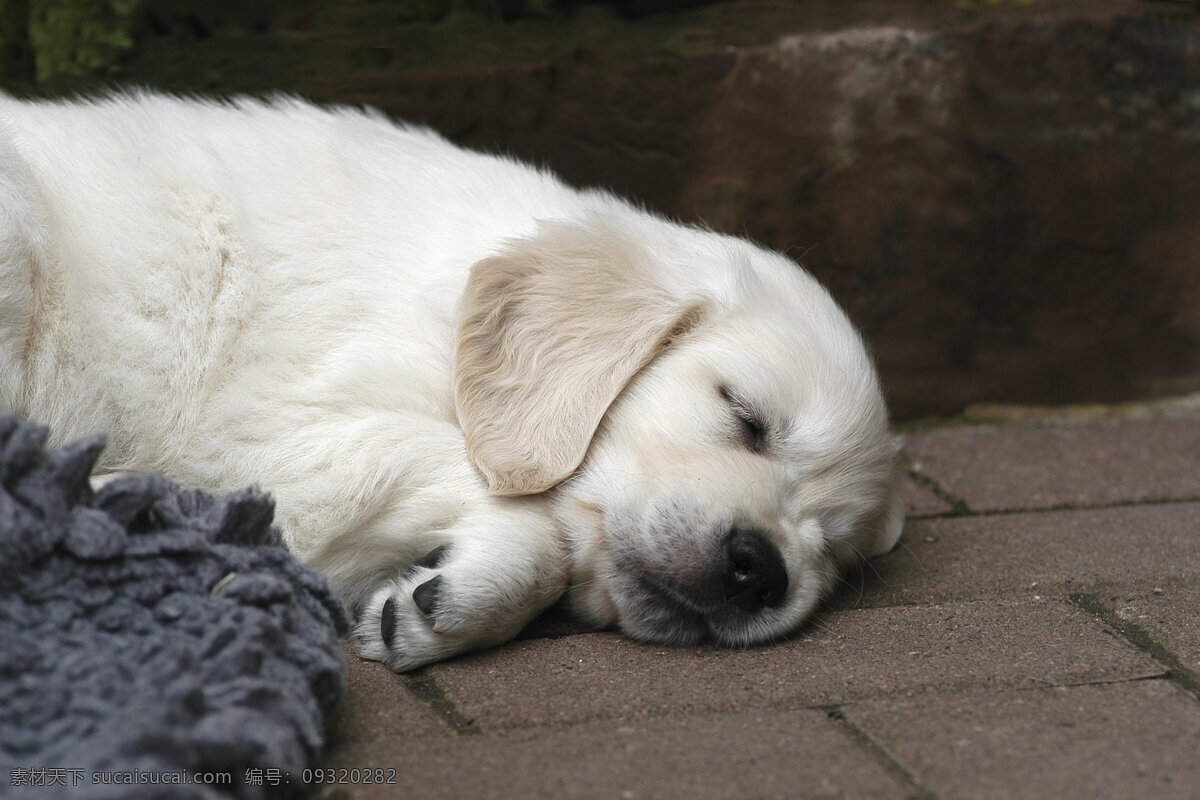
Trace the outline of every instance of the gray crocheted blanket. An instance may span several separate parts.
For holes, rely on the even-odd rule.
[[[255,489],[220,498],[182,489],[153,475],[118,478],[93,493],[88,476],[105,443],[98,436],[54,452],[45,450],[45,428],[10,418],[0,420],[0,796],[18,798],[250,798],[294,794],[323,745],[326,718],[343,689],[346,668],[341,639],[348,627],[345,611],[321,577],[286,553],[272,524],[273,502]]]

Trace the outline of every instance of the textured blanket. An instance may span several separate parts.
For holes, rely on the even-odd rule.
[[[46,429],[10,418],[0,420],[0,796],[19,798],[246,798],[287,795],[297,790],[324,743],[324,720],[343,689],[345,669],[341,640],[347,626],[345,612],[321,577],[288,555],[272,525],[273,501],[251,489],[218,499],[151,476],[120,477],[93,493],[88,476],[105,443],[100,436],[57,451],[45,451]]]

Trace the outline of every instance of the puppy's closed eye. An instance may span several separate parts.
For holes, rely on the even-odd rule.
[[[767,447],[767,427],[760,414],[756,413],[748,403],[743,400],[727,386],[718,386],[718,391],[722,398],[730,407],[738,423],[740,440],[745,447],[755,453],[762,453]]]

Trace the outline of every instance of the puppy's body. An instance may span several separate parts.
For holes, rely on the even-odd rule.
[[[90,103],[30,104],[0,98],[0,407],[50,425],[60,441],[107,431],[106,471],[158,471],[186,485],[221,491],[256,482],[276,495],[279,519],[293,552],[324,571],[359,616],[359,650],[400,670],[507,639],[572,583],[577,609],[598,624],[616,623],[642,639],[747,643],[781,635],[798,625],[852,554],[885,550],[900,532],[893,449],[873,369],[854,330],[822,289],[786,259],[731,238],[667,223],[600,192],[579,192],[517,162],[458,150],[428,131],[396,126],[374,113],[320,110],[291,100],[221,104],[132,95]]]

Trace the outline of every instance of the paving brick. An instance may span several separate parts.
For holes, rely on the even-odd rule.
[[[343,787],[351,800],[463,798],[695,798],[699,800],[722,798],[904,798],[907,789],[821,712],[804,710],[786,712],[756,711],[725,715],[604,721],[564,729],[515,731],[495,735],[419,741],[403,747],[394,785]]]
[[[330,728],[329,745],[321,764],[324,768],[353,768],[364,769],[394,765],[403,748],[414,739],[445,736],[447,730],[423,702],[417,699],[406,687],[404,679],[377,663],[360,659],[348,652],[348,690],[337,708]]]
[[[1153,499],[1200,499],[1200,418],[1186,418],[1109,422],[1055,427],[1002,426],[955,427],[909,434],[905,450],[923,472],[975,510],[1043,508],[1067,505],[1081,506]]]
[[[451,701],[484,730],[577,723],[595,720],[766,708],[800,708],[884,695],[968,687],[1022,687],[1158,675],[1163,669],[1104,631],[1101,626],[1067,603],[1025,600],[855,610],[827,614],[794,640],[767,647],[739,651],[694,647],[655,647],[633,642],[611,633],[525,641],[430,668],[428,673]]]
[[[951,599],[991,598],[1085,591],[1094,586],[1142,586],[1164,580],[1200,577],[1200,503],[1170,503],[1094,510],[1021,513],[908,521],[899,547],[864,570],[860,594],[843,593],[834,601],[843,605],[860,596],[862,605],[939,602]]]
[[[1094,800],[1098,798],[1197,798],[1200,784],[1200,704],[1167,681],[1158,680],[1004,693],[970,693],[886,699],[855,704],[844,709],[846,718],[866,733],[923,785],[942,798],[1044,798]]]

